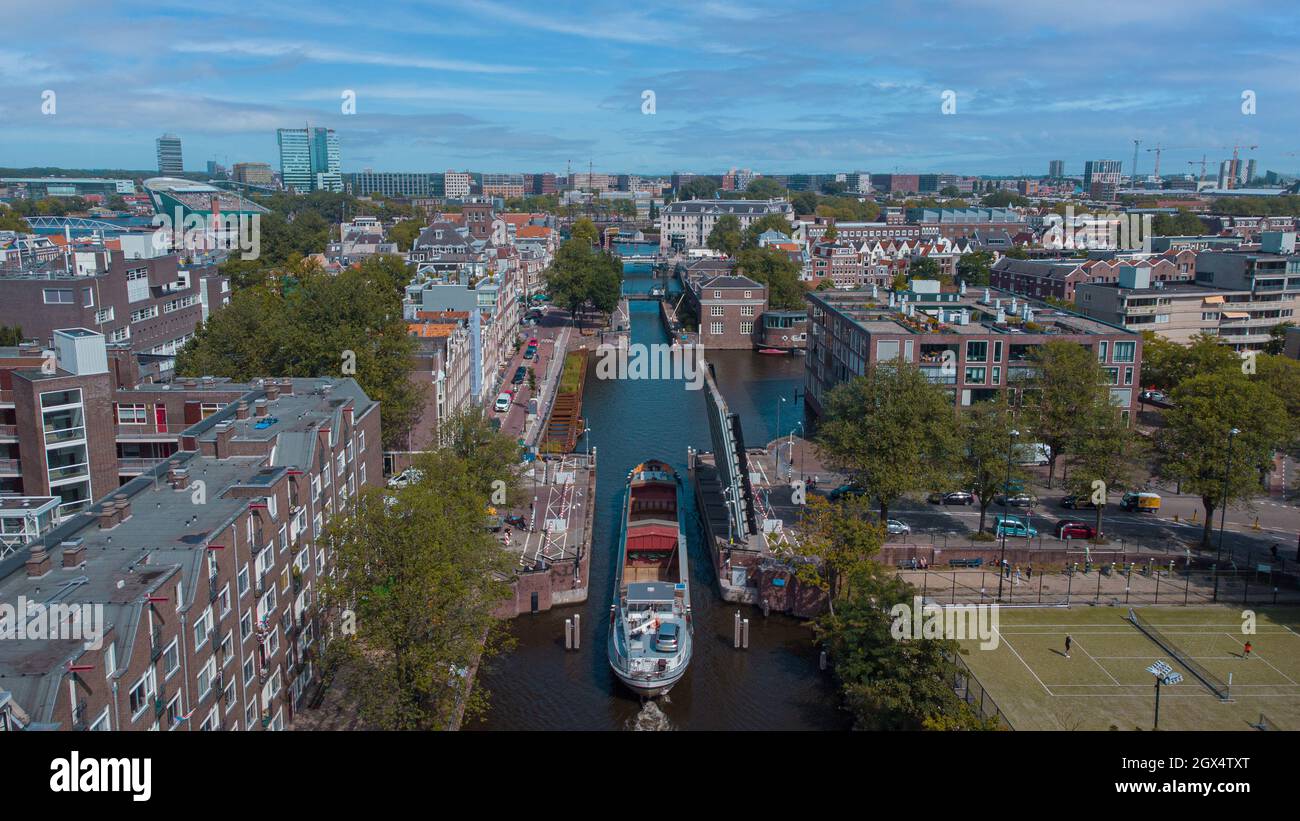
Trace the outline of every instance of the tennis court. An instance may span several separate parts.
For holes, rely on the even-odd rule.
[[[1271,729],[1300,729],[1300,608],[1256,608],[1252,611],[1220,606],[1181,608],[1139,608],[1134,611],[1146,632],[1128,618],[1127,608],[1078,606],[1069,608],[1002,608],[999,614],[998,645],[991,649],[980,649],[978,640],[962,641],[964,661],[1015,729],[1151,730],[1154,716],[1154,676],[1145,668],[1161,660],[1183,675],[1182,682],[1161,687],[1159,729],[1250,730],[1262,722]],[[1073,640],[1068,658],[1065,654],[1065,635]],[[1253,645],[1248,659],[1243,650],[1247,640]],[[1254,612],[1253,627],[1244,617]]]

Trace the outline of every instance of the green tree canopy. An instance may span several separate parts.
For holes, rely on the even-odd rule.
[[[741,248],[742,238],[741,225],[737,216],[730,214],[725,214],[718,218],[706,240],[706,246],[711,249],[725,254],[734,258]]]
[[[788,192],[781,184],[770,178],[760,177],[754,177],[745,189],[744,193],[746,199],[773,199],[787,196]]]
[[[815,442],[818,452],[827,463],[847,474],[878,505],[880,518],[884,521],[893,502],[906,493],[938,487],[948,479],[960,447],[953,401],[949,394],[927,380],[916,367],[905,361],[875,364],[866,374],[836,386],[827,397],[825,418]]]
[[[799,278],[801,266],[790,258],[788,254],[774,247],[745,249],[739,252],[737,259],[737,271],[768,287],[768,301],[771,308],[781,310],[797,310],[803,308],[806,290]]]
[[[976,251],[960,256],[956,268],[958,278],[969,286],[986,286],[990,284],[990,269],[993,261],[991,251]]]
[[[1180,482],[1184,492],[1200,496],[1205,512],[1202,547],[1210,548],[1213,514],[1223,505],[1246,500],[1259,493],[1261,472],[1270,465],[1274,447],[1288,436],[1286,408],[1264,383],[1250,380],[1238,370],[1197,374],[1181,381],[1172,391],[1173,407],[1163,413],[1165,425],[1157,434],[1158,469],[1161,476]],[[1231,438],[1231,460],[1227,457]],[[1230,437],[1233,428],[1241,432]]]
[[[1063,455],[1074,451],[1081,434],[1086,434],[1079,422],[1099,407],[1109,404],[1109,391],[1103,382],[1102,373],[1095,355],[1088,349],[1075,342],[1060,340],[1051,340],[1032,349],[1030,359],[1033,366],[1033,375],[1019,385],[1024,391],[1024,417],[1028,436],[1022,436],[1022,441],[1042,443],[1050,448],[1049,461],[1048,488],[1052,487],[1056,466]]]
[[[333,276],[310,272],[289,288],[268,282],[235,292],[229,305],[212,314],[177,357],[176,372],[184,376],[218,375],[244,381],[259,377],[317,377],[353,375],[370,398],[381,403],[384,445],[387,449],[409,449],[406,436],[422,409],[424,391],[408,378],[416,342],[407,332],[389,263],[379,256]],[[344,364],[352,365],[347,350],[355,354],[355,374],[344,373]]]
[[[547,285],[552,299],[569,310],[576,324],[579,320],[579,315],[587,306],[609,316],[616,308],[621,297],[623,271],[622,262],[618,257],[605,253],[595,246],[587,243],[583,237],[575,236],[562,244],[548,272]]]
[[[979,531],[984,531],[987,511],[996,495],[1006,491],[1007,482],[1024,479],[1024,470],[1014,457],[1012,431],[1016,429],[1015,413],[1004,392],[999,392],[997,399],[972,404],[961,416],[961,433],[964,446],[960,467],[961,487],[975,493],[980,509]],[[949,484],[932,485],[933,490],[944,492],[956,489]]]
[[[424,478],[402,489],[368,488],[357,497],[355,509],[332,520],[322,539],[334,557],[335,571],[324,585],[321,607],[338,628],[326,654],[326,670],[345,685],[363,721],[374,728],[390,730],[439,730],[456,726],[461,714],[480,715],[487,703],[486,691],[470,675],[483,659],[505,648],[503,624],[492,615],[496,605],[508,597],[512,560],[483,525],[489,501],[487,477],[512,473],[515,464],[497,460],[508,449],[494,440],[505,438],[478,425],[481,440],[476,451],[467,457],[447,447],[421,456],[414,463]]]

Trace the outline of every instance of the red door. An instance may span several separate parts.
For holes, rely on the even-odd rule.
[[[155,414],[156,428],[159,433],[167,433],[167,413],[165,405],[159,404],[155,406]]]

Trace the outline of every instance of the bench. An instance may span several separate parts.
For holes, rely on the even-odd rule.
[[[981,558],[973,558],[969,559],[952,559],[947,562],[950,567],[969,567],[967,568],[981,567],[984,560]]]

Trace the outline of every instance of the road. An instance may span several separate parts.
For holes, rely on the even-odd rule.
[[[491,403],[502,391],[511,391],[513,395],[509,411],[505,413],[492,412],[501,422],[501,431],[517,439],[523,438],[528,424],[528,401],[535,395],[542,396],[544,400],[538,403],[545,406],[544,383],[548,370],[555,355],[556,344],[569,322],[569,316],[567,312],[551,307],[543,316],[538,325],[533,327],[522,325],[518,333],[523,343],[498,374],[498,383],[492,396]],[[514,374],[519,366],[531,367],[536,375],[537,391],[530,390],[527,378],[521,385],[511,384]],[[536,356],[532,361],[524,357],[529,337],[536,337],[538,341]],[[556,363],[551,374],[551,383],[558,379],[561,363]]]

